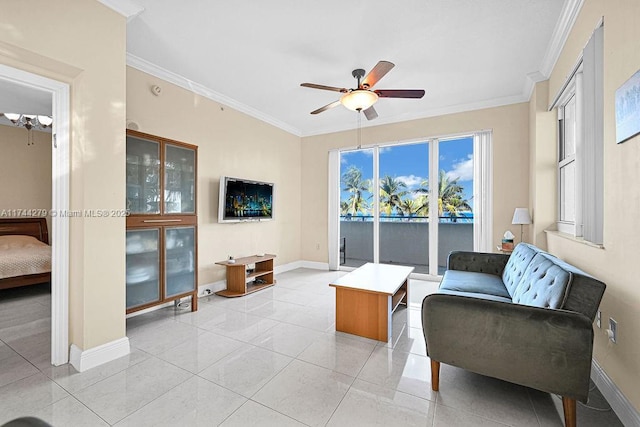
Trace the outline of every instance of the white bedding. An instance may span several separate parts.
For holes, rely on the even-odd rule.
[[[51,247],[31,236],[15,235],[0,236],[0,279],[25,275],[43,273],[51,272]]]

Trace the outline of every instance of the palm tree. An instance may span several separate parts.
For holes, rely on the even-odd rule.
[[[418,213],[420,206],[419,202],[416,202],[416,200],[410,198],[406,198],[402,200],[402,201],[399,207],[401,211],[402,215],[407,215],[409,219]]]
[[[371,185],[369,180],[362,178],[362,171],[352,164],[342,176],[341,180],[343,187],[342,191],[345,191],[351,193],[345,205],[342,206],[342,210],[344,214],[348,214],[355,215],[359,212],[366,213],[368,208],[368,203],[363,197],[363,193],[369,190]]]
[[[467,200],[463,198],[463,192],[464,188],[458,183],[459,177],[454,179],[450,179],[444,170],[440,170],[438,178],[438,216],[443,217],[445,210],[451,218],[457,218],[460,212],[473,210]],[[420,203],[419,212],[425,212],[428,216],[429,210],[429,203],[428,194],[429,192],[428,179],[421,182],[420,188],[413,190],[421,196],[417,199]]]
[[[349,202],[344,200],[341,200],[340,203],[340,209],[341,215],[347,215],[350,207]]]
[[[458,196],[448,199],[444,204],[444,210],[448,213],[450,218],[452,218],[452,222],[456,222],[460,212],[463,211],[471,211],[471,207],[465,199],[462,199]]]
[[[389,217],[394,209],[401,215],[402,211],[400,207],[402,200],[408,193],[406,189],[406,185],[403,181],[395,179],[388,175],[387,175],[380,181],[380,207]]]

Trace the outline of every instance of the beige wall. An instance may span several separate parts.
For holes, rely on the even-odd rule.
[[[20,127],[0,125],[0,149],[2,153],[0,157],[0,210],[9,209],[34,209],[48,211],[51,207],[51,184],[52,180],[51,169],[51,133],[32,131],[33,145],[27,145],[28,139],[28,134],[25,128]]]
[[[225,279],[225,268],[214,263],[230,256],[238,257],[261,253],[272,253],[278,255],[274,264],[279,265],[300,260],[301,195],[300,138],[261,121],[135,69],[128,67],[127,72],[127,119],[137,123],[140,131],[192,144],[198,145],[198,241],[199,285]],[[248,223],[217,223],[219,185],[220,175],[271,182],[275,182],[274,220]],[[157,84],[162,87],[162,96],[154,96],[149,87]]]
[[[73,0],[57,1],[53,7],[51,2],[41,0],[15,3],[4,9],[0,17],[0,63],[68,83],[71,96],[71,144],[70,209],[123,209],[125,198],[124,182],[125,70],[125,18],[95,1]],[[70,342],[84,350],[125,337],[125,297],[124,218],[74,218],[69,220],[70,226]],[[39,9],[47,13],[33,13]]]
[[[594,357],[617,386],[636,408],[640,410],[640,313],[640,289],[637,284],[637,264],[640,235],[640,222],[637,215],[640,210],[640,136],[621,144],[615,144],[614,98],[616,89],[640,68],[640,27],[637,21],[640,14],[640,2],[633,0],[608,1],[600,0],[586,0],[581,12],[549,80],[548,99],[553,99],[572,68],[600,19],[604,17],[604,194],[605,199],[604,218],[604,249],[595,248],[555,234],[548,235],[548,248],[554,254],[578,266],[604,281],[607,287],[601,306],[603,322],[602,329],[595,329]],[[605,331],[609,316],[618,321],[618,339],[615,345],[607,339]],[[539,189],[546,180],[545,174],[535,174],[536,184]],[[536,146],[551,146],[540,136],[531,142]],[[545,215],[555,215],[547,205]],[[544,169],[544,164],[537,163],[531,167]],[[548,134],[555,124],[545,125]]]
[[[493,182],[493,239],[497,245],[507,228],[519,237],[519,230],[510,223],[515,207],[528,206],[529,200],[528,103],[506,106],[372,127],[362,128],[362,146],[408,140],[489,129],[493,129],[493,161],[494,165]],[[327,263],[328,231],[327,214],[328,151],[337,148],[356,147],[356,135],[355,130],[302,138],[302,219],[302,259]],[[524,239],[529,239],[526,229]]]
[[[530,242],[544,249],[547,248],[545,230],[555,225],[557,206],[557,187],[556,180],[557,156],[555,124],[556,120],[556,112],[548,112],[548,81],[536,83],[529,105],[529,122],[530,142],[529,150],[530,162],[529,177],[530,211],[534,222],[529,227],[531,237]]]

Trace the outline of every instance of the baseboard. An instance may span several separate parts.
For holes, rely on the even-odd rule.
[[[311,261],[300,260],[289,263],[275,267],[274,271],[276,274],[285,272],[293,270],[300,268],[305,268],[323,270],[329,270],[328,263],[317,262]]]
[[[315,269],[322,270],[329,270],[329,265],[328,263],[309,261],[301,261],[302,265],[300,266],[303,268]]]
[[[274,272],[275,274],[279,274],[299,268],[302,268],[302,261],[295,261],[286,264],[280,265],[274,267]]]
[[[279,274],[300,268],[305,268],[323,270],[329,270],[328,263],[326,263],[300,260],[277,266],[274,267],[274,273]],[[210,295],[218,291],[225,290],[227,281],[223,280],[218,281],[198,286],[198,297],[204,297]],[[141,311],[140,313],[154,310],[158,307],[153,307],[149,309]]]
[[[71,345],[70,352],[70,362],[75,369],[79,372],[83,372],[87,370],[127,355],[130,353],[129,339],[126,337],[86,350],[82,350],[74,344]]]
[[[640,426],[640,414],[618,388],[615,384],[607,375],[594,358],[592,362],[591,378],[594,382],[600,391],[622,423],[626,426]]]

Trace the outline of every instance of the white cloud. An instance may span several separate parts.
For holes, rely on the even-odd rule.
[[[407,189],[412,190],[419,187],[420,185],[426,178],[414,175],[410,175],[406,176],[400,176],[396,177],[396,180],[404,182],[407,187]]]
[[[461,181],[468,181],[473,179],[473,155],[469,154],[467,159],[461,161],[453,165],[453,170],[446,172],[447,177],[451,180],[458,178],[460,182]]]

